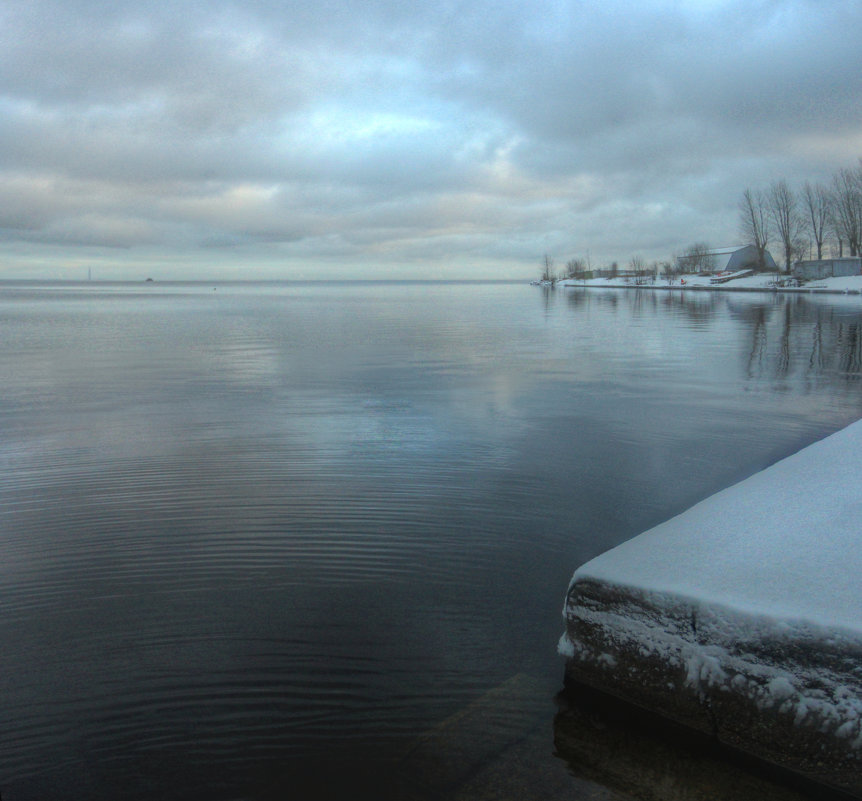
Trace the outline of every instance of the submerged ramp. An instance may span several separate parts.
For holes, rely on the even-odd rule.
[[[392,797],[402,801],[550,801],[577,798],[586,801],[635,801],[631,796],[619,793],[591,781],[571,775],[564,760],[549,758],[553,745],[552,718],[556,707],[543,682],[524,674],[517,674],[417,738],[410,750],[398,761],[393,775],[395,791]]]
[[[817,781],[862,796],[862,425],[860,421],[693,507],[686,512],[581,566],[572,577],[564,609],[566,628],[559,651],[567,657],[566,676],[717,736],[720,741]]]

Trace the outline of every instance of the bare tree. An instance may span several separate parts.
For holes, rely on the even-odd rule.
[[[566,276],[569,278],[583,278],[587,270],[587,261],[583,258],[572,258],[566,264]]]
[[[840,169],[833,177],[832,187],[830,193],[830,219],[836,235],[841,240],[846,240],[850,248],[850,257],[859,255],[862,236],[862,165],[854,170],[844,168]]]
[[[549,282],[552,284],[556,281],[556,277],[554,273],[554,259],[547,254],[545,254],[543,264],[543,270],[541,278],[542,282]]]
[[[707,272],[713,269],[713,259],[709,244],[704,242],[697,242],[687,247],[683,254],[677,258],[679,269],[683,272],[694,273]]]
[[[799,213],[796,195],[792,192],[785,180],[781,179],[770,186],[767,196],[769,214],[778,238],[782,245],[784,253],[784,271],[789,273],[791,264],[799,249],[802,229],[802,219]]]
[[[825,187],[820,184],[811,185],[807,180],[801,192],[802,204],[807,228],[816,244],[818,261],[823,258],[823,245],[829,220],[829,194]]]
[[[678,259],[670,261],[665,261],[660,263],[659,268],[669,286],[674,282],[677,269],[674,262],[678,263]]]
[[[765,255],[768,246],[769,234],[769,224],[768,207],[763,192],[747,188],[744,192],[739,206],[740,218],[740,230],[744,238],[756,247],[758,258],[758,269],[764,271],[766,266]]]

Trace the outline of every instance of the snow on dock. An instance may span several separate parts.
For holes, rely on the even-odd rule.
[[[716,734],[722,742],[862,797],[862,428],[862,420],[701,503],[691,509],[583,565],[573,574],[564,609],[566,628],[559,649],[567,658],[567,678],[591,685],[696,728]]]

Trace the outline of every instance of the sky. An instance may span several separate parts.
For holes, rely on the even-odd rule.
[[[740,242],[738,204],[743,190],[784,178],[792,185],[828,180],[837,168],[855,166],[862,155],[862,6],[861,0],[584,0],[513,0],[418,3],[401,0],[211,0],[207,2],[124,0],[0,0],[0,278],[178,279],[537,278],[546,253],[561,267],[568,259],[589,256],[592,265],[670,258],[695,241],[726,248]]]

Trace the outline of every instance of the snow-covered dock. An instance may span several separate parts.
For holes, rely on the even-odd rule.
[[[736,748],[862,797],[862,420],[701,503],[673,519],[588,562],[574,573],[563,610],[567,628],[560,642],[568,678],[590,685],[714,735]]]

